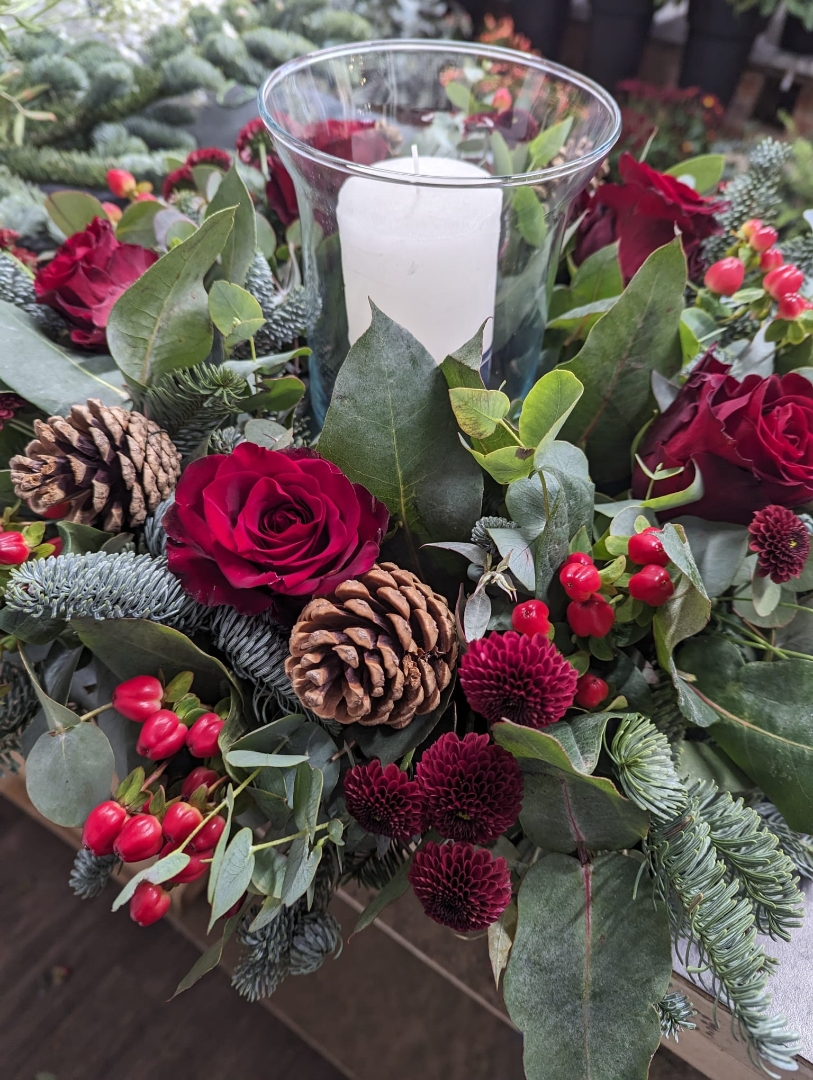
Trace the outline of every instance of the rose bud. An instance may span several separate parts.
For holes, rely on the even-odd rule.
[[[147,720],[162,708],[163,686],[157,678],[145,675],[132,678],[118,685],[112,693],[112,706],[122,715],[135,722],[142,723]]]
[[[606,700],[609,690],[608,684],[598,676],[588,673],[580,677],[577,683],[577,690],[575,698],[575,703],[585,709],[590,710],[596,709]]]
[[[778,238],[778,234],[776,230],[769,226],[763,225],[754,231],[749,238],[749,246],[756,252],[763,253],[769,250],[776,242]]]
[[[580,637],[593,637],[600,638],[604,637],[610,632],[615,620],[615,614],[614,610],[607,600],[599,594],[595,594],[587,600],[582,602],[575,601],[569,604],[567,610],[567,620],[574,633]]]
[[[180,751],[186,743],[188,730],[175,713],[163,708],[143,724],[136,748],[138,753],[150,760],[157,761],[167,759]]]
[[[113,195],[118,198],[127,198],[133,194],[137,188],[137,183],[135,177],[129,172],[123,169],[114,168],[109,170],[106,175],[106,181],[108,188]]]
[[[219,753],[218,738],[220,733],[225,724],[224,720],[215,713],[206,713],[197,720],[189,730],[186,742],[189,751],[194,757],[205,758],[211,757]]]
[[[719,295],[730,296],[737,292],[742,285],[745,273],[744,263],[736,257],[727,257],[712,264],[707,271],[704,278],[704,284],[712,292]]]
[[[26,562],[30,553],[29,547],[21,533],[13,531],[0,533],[0,565],[7,566],[16,566]]]
[[[171,900],[169,892],[159,886],[143,880],[137,887],[130,902],[129,908],[131,918],[140,926],[144,927],[159,921],[166,913],[170,906]]]
[[[674,585],[666,569],[657,565],[649,565],[644,567],[630,578],[628,588],[631,596],[653,607],[658,607],[670,599],[674,592]]]
[[[164,836],[170,841],[179,844],[186,840],[204,818],[199,809],[185,802],[178,802],[171,805],[167,808],[162,824]]]
[[[792,264],[786,264],[768,273],[763,280],[763,287],[774,300],[780,300],[783,296],[793,293],[797,293],[804,281],[804,273]]]
[[[193,851],[205,851],[214,849],[222,834],[225,828],[226,822],[221,816],[218,815],[211,818],[201,829],[191,842],[190,847]]]
[[[184,780],[181,792],[183,799],[189,799],[197,789],[203,786],[209,788],[219,779],[218,774],[213,770],[203,766],[199,766],[192,770]]]
[[[784,259],[781,251],[777,249],[773,249],[763,253],[760,258],[759,266],[764,272],[768,272],[782,266]]]
[[[632,561],[641,565],[654,564],[666,567],[670,560],[664,549],[660,536],[661,530],[655,527],[650,527],[630,537],[628,548],[629,557]]]
[[[808,307],[807,301],[801,296],[795,293],[791,293],[781,297],[778,304],[777,318],[794,322]]]
[[[120,833],[127,818],[127,812],[123,806],[112,800],[108,800],[93,808],[85,821],[82,833],[82,845],[98,857],[113,854],[114,844]]]
[[[113,851],[125,863],[147,860],[160,852],[163,842],[161,822],[154,815],[141,813],[129,818],[123,826],[113,846]]]

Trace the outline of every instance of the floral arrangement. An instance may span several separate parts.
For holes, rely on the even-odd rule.
[[[811,558],[813,334],[805,235],[784,242],[775,226],[786,146],[768,141],[754,149],[748,170],[721,186],[724,159],[706,154],[660,172],[630,156],[585,199],[570,227],[546,325],[547,370],[521,402],[482,383],[480,335],[441,363],[379,310],[341,368],[323,428],[315,439],[307,418],[307,349],[300,345],[304,300],[295,259],[295,201],[286,198],[282,166],[256,124],[241,132],[237,156],[264,176],[254,196],[224,151],[197,150],[168,175],[159,198],[122,169],[109,174],[110,204],[82,192],[54,192],[44,206],[66,241],[42,258],[13,236],[0,259],[5,350],[0,358],[2,676],[0,750],[5,767],[25,766],[28,793],[40,812],[84,837],[70,882],[78,896],[96,897],[123,863],[132,870],[112,904],[145,927],[166,915],[174,887],[205,878],[214,942],[178,987],[186,990],[219,962],[224,942],[235,934],[242,947],[233,985],[251,1001],[273,993],[285,977],[315,971],[342,943],[328,903],[340,880],[374,890],[357,931],[410,888],[431,920],[485,944],[512,1020],[523,1033],[528,1080],[575,1075],[644,1076],[661,1037],[691,1026],[692,1004],[668,989],[674,948],[695,947],[704,979],[765,1072],[794,1068],[795,1035],[770,1009],[768,979],[775,966],[757,935],[787,939],[803,915],[798,875],[813,875]],[[494,87],[484,132],[514,129],[511,102]],[[369,138],[371,161],[385,154],[387,133],[374,126],[352,132]],[[350,133],[328,126],[318,134],[337,154]],[[379,424],[384,397],[399,406]]]
[[[683,88],[663,87],[637,80],[624,80],[614,89],[622,109],[622,135],[613,157],[613,161],[625,150],[637,157],[644,157],[649,165],[665,170],[678,160],[709,153],[715,141],[724,112],[720,100],[696,87]]]

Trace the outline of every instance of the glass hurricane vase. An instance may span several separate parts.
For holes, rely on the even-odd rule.
[[[272,183],[282,190],[290,175],[298,202],[311,357],[311,396],[316,421],[322,423],[337,372],[351,346],[371,324],[371,302],[411,332],[439,363],[483,330],[483,376],[489,386],[503,386],[511,398],[523,397],[543,369],[542,347],[550,296],[571,207],[600,167],[620,133],[620,113],[609,93],[582,76],[531,55],[473,43],[392,40],[329,48],[294,60],[273,72],[260,93],[261,113],[273,139]]]

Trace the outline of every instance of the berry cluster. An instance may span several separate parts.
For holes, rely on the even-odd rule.
[[[115,198],[131,202],[156,201],[156,197],[152,194],[153,186],[149,181],[137,182],[133,174],[126,170],[119,168],[111,168],[106,175],[107,187]],[[119,205],[108,201],[101,203],[108,218],[115,226],[122,217],[123,211]]]
[[[193,757],[210,758],[218,754],[218,739],[225,722],[217,713],[202,706],[198,698],[188,692],[192,681],[190,673],[183,673],[165,689],[159,679],[145,675],[132,678],[117,686],[112,694],[112,706],[124,717],[142,725],[137,744],[137,753],[153,761],[162,761],[173,756],[185,747]],[[165,704],[173,704],[173,709],[166,708]]]

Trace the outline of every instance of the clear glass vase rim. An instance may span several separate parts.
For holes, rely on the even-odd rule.
[[[621,134],[621,113],[618,105],[610,93],[591,79],[565,66],[524,52],[473,42],[418,39],[383,39],[371,41],[339,45],[305,54],[280,66],[266,80],[258,93],[258,104],[261,117],[274,139],[292,152],[341,172],[396,184],[435,187],[474,188],[500,188],[531,185],[562,179],[588,169],[604,161]],[[530,172],[481,178],[442,178],[429,175],[390,172],[383,168],[384,162],[375,167],[354,163],[316,149],[290,133],[275,120],[266,105],[268,94],[290,76],[323,61],[361,53],[409,51],[477,56],[518,65],[555,77],[592,95],[607,110],[611,128],[609,136],[595,149],[571,161]]]

